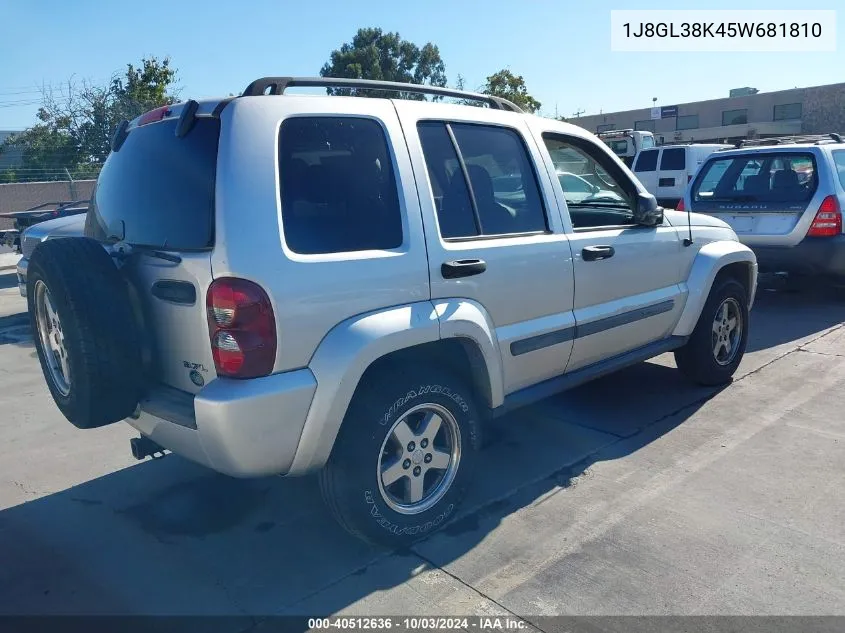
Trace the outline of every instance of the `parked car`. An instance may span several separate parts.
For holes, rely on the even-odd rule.
[[[814,276],[845,284],[845,238],[842,227],[842,209],[845,204],[845,144],[837,134],[823,136],[776,139],[713,154],[706,160],[685,198],[684,206],[697,213],[705,213],[724,220],[736,231],[740,240],[755,251],[761,271],[785,272],[796,278]]]
[[[731,148],[733,145],[719,144],[688,144],[686,145],[667,145],[643,151],[639,153],[633,167],[636,176],[648,191],[656,196],[659,204],[674,209],[684,195],[688,184],[706,157],[718,150]]]
[[[236,478],[319,472],[323,497],[341,524],[353,534],[395,547],[432,532],[454,517],[477,465],[485,420],[663,352],[674,351],[679,369],[698,384],[729,382],[744,353],[757,278],[754,255],[721,219],[662,210],[620,160],[592,134],[576,126],[523,113],[515,105],[494,97],[417,85],[325,78],[262,78],[236,98],[166,105],[120,127],[98,180],[81,236],[52,239],[45,224],[32,229],[35,248],[19,264],[43,374],[58,408],[76,426],[89,429],[125,420],[142,434],[131,443],[137,458],[169,450]],[[615,196],[600,200],[566,198],[552,158],[563,150],[575,152]],[[480,100],[487,108],[411,100],[284,94],[288,86],[354,87]]]
[[[78,200],[76,201],[43,203],[21,211],[0,213],[0,218],[8,218],[13,220],[13,228],[0,231],[0,243],[12,248],[21,253],[21,234],[28,228],[41,222],[57,218],[80,215],[87,212],[89,200]]]

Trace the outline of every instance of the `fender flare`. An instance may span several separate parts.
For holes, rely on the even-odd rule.
[[[441,328],[446,329],[442,338],[464,337],[477,346],[491,380],[491,392],[494,402],[503,400],[503,382],[500,359],[491,320],[479,305],[465,300],[442,300],[435,304],[429,301],[408,304],[352,317],[335,326],[323,339],[308,365],[318,383],[288,475],[302,475],[323,467],[329,457],[349,405],[363,375],[372,363],[390,353],[441,339]]]
[[[483,380],[485,389],[486,405],[493,410],[504,402],[504,374],[501,354],[494,324],[486,309],[476,301],[460,298],[433,300],[434,306],[440,321],[440,335],[442,339],[467,339],[476,368],[482,366],[487,370]]]
[[[725,266],[736,263],[749,263],[749,311],[753,304],[757,285],[757,266],[756,257],[750,248],[736,241],[719,240],[705,244],[696,255],[686,281],[687,291],[687,300],[680,318],[673,332],[674,336],[689,336],[694,329],[717,275]]]

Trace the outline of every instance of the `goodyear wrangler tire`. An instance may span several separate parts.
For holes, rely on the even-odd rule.
[[[356,393],[337,438],[329,462],[320,474],[321,490],[327,505],[337,520],[348,532],[365,540],[390,547],[405,546],[436,531],[454,517],[470,483],[481,446],[481,423],[471,389],[460,380],[438,368],[405,367],[400,365],[374,375]]]
[[[142,380],[140,348],[136,323],[130,305],[125,280],[100,243],[87,238],[62,238],[45,241],[36,248],[29,262],[27,280],[27,302],[36,350],[47,383],[54,400],[65,417],[78,428],[96,428],[124,419],[133,413],[141,396]]]

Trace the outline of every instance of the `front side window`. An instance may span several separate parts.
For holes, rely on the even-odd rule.
[[[399,248],[403,240],[401,212],[393,166],[384,131],[378,122],[364,117],[293,117],[282,122],[279,135],[279,165],[283,230],[286,243],[293,252],[304,254],[322,254]]]
[[[627,225],[633,223],[633,208],[630,184],[616,164],[586,140],[552,134],[543,134],[543,140],[554,164],[558,181],[563,192],[573,227],[580,228]]]
[[[646,149],[650,148],[655,147],[655,141],[653,136],[644,136],[642,139],[642,145],[641,149]]]
[[[817,185],[815,163],[811,154],[786,153],[782,154],[767,153],[754,155],[742,155],[710,159],[703,166],[700,175],[692,185],[692,202],[737,203],[773,203],[804,204],[809,202],[815,192]]]
[[[724,111],[722,114],[722,125],[724,126],[742,124],[747,124],[748,121],[747,116],[747,109],[737,109],[735,110]]]
[[[663,150],[660,162],[660,170],[674,171],[685,170],[685,160],[686,150],[683,148],[671,148]]]
[[[434,121],[424,121],[417,125],[437,214],[440,233],[444,239],[454,239],[539,232],[547,231],[546,215],[534,168],[521,137],[513,130],[504,127]]]
[[[651,150],[640,152],[634,167],[634,172],[650,172],[656,170],[659,151],[658,149]]]

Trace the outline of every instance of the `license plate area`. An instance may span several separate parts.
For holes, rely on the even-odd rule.
[[[728,223],[736,233],[749,233],[753,230],[754,224],[754,218],[747,216],[731,216],[726,219]]]

